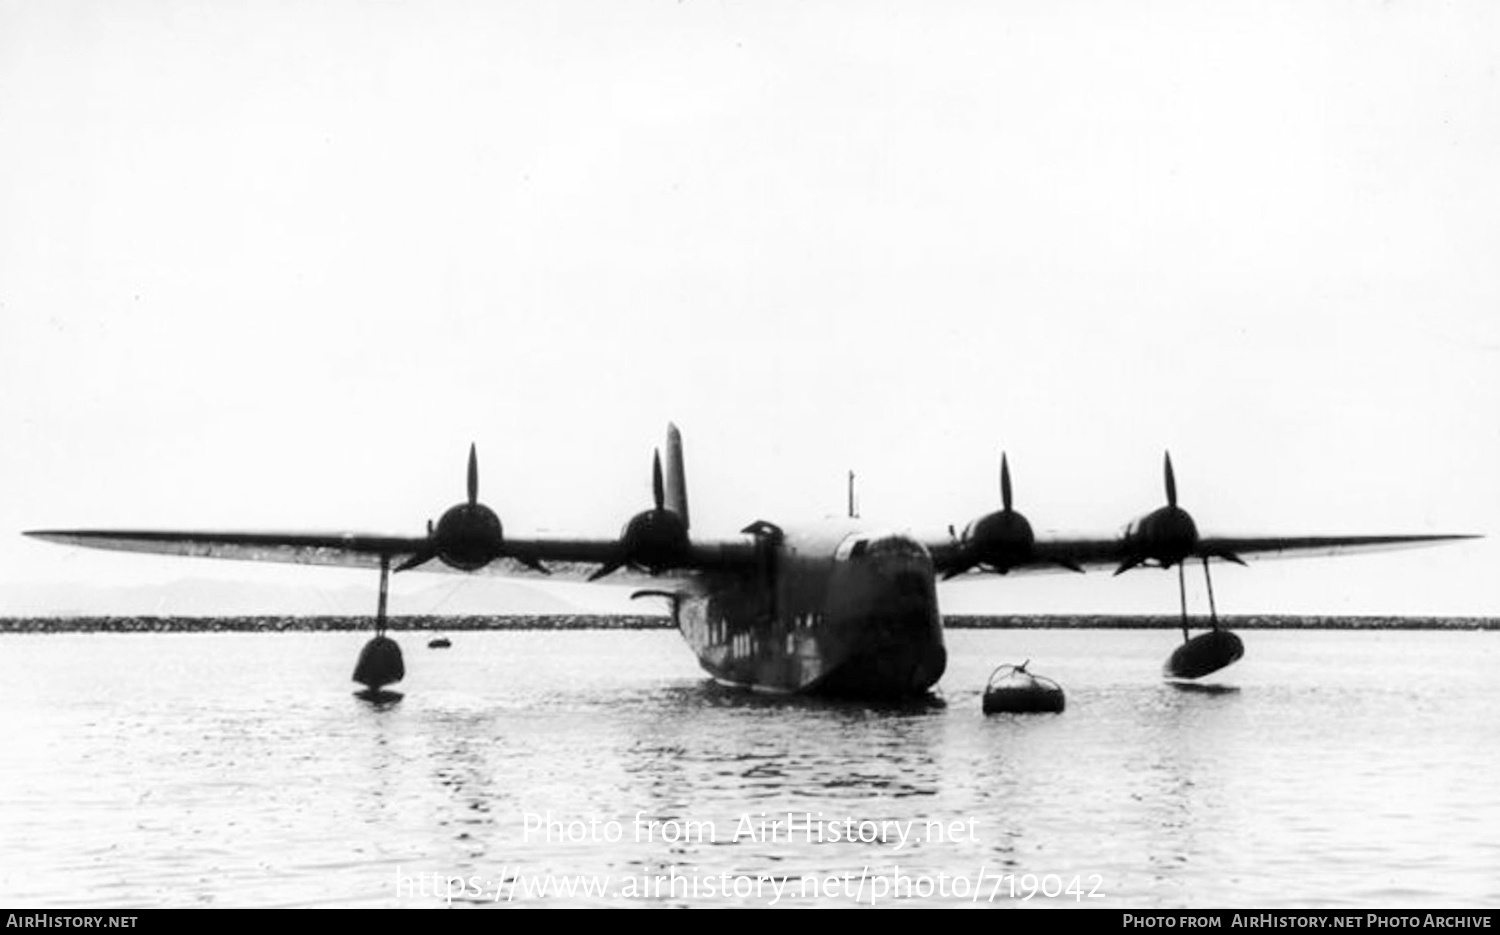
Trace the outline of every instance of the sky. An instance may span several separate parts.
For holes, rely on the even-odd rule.
[[[760,517],[786,525],[843,511],[846,471],[857,472],[862,515],[883,526],[939,530],[997,508],[999,454],[1009,453],[1018,507],[1037,528],[1108,534],[1162,503],[1161,453],[1171,450],[1181,501],[1207,533],[1500,532],[1500,10],[1486,2],[743,2],[105,2],[0,4],[0,582],[164,583],[184,577],[347,586],[370,573],[82,552],[21,538],[23,528],[98,527],[419,532],[462,494],[468,444],[478,445],[482,495],[513,532],[547,529],[611,536],[650,500],[650,456],[671,420],[683,431],[695,532],[729,534]],[[1223,612],[1500,615],[1500,541],[1427,550],[1225,568],[1214,576]],[[944,607],[974,612],[1173,612],[1178,596],[1170,575],[1150,572],[945,584]]]

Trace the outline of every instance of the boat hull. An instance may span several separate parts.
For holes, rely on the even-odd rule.
[[[943,675],[947,659],[931,561],[925,550],[907,538],[868,539],[853,561],[795,561],[796,555],[777,564],[775,577],[713,582],[696,593],[682,595],[673,603],[676,623],[704,669],[720,682],[768,692],[807,693],[867,700],[902,700],[925,696]]]

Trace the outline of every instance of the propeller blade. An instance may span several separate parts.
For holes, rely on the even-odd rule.
[[[1004,510],[1008,512],[1012,510],[1012,490],[1007,458],[1004,452],[1002,454],[1001,474],[1000,478],[1002,505]]]
[[[1245,561],[1236,554],[1227,550],[1220,549],[1202,554],[1204,558],[1217,558],[1234,563],[1243,567],[1248,567]]]
[[[468,464],[467,483],[468,502],[471,507],[477,503],[478,483],[477,453],[475,444],[471,442],[471,449]]]
[[[952,569],[945,573],[942,580],[946,581],[965,574],[974,568],[978,563],[971,560],[966,560],[963,564]]]
[[[1169,451],[1165,454],[1164,469],[1164,476],[1166,493],[1168,506],[1176,508],[1177,504],[1177,494],[1174,473]]]
[[[428,562],[437,556],[436,550],[429,547],[413,555],[392,570],[398,573],[414,569]]]
[[[624,566],[625,562],[622,560],[615,560],[604,565],[589,576],[588,581],[593,582],[605,577]]]
[[[659,449],[654,453],[653,464],[653,493],[655,509],[659,511],[663,509],[664,499],[664,484]]]

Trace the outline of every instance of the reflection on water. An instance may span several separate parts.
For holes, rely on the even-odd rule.
[[[866,880],[863,892],[781,892],[777,905],[869,905],[879,879],[986,880],[982,902],[1021,903],[1001,875],[1082,883],[1104,897],[1057,896],[1049,902],[1114,907],[1494,905],[1500,794],[1487,780],[1500,764],[1494,672],[1500,635],[1485,633],[1254,633],[1247,659],[1202,685],[1159,680],[1163,634],[1146,632],[952,632],[943,703],[891,708],[747,694],[707,682],[671,632],[471,633],[450,653],[424,654],[409,673],[400,702],[353,699],[346,681],[358,634],[169,634],[6,637],[3,648],[19,676],[8,714],[8,758],[0,779],[0,894],[13,903],[52,906],[438,906],[455,904],[767,905],[769,881]],[[1019,650],[1045,664],[1069,694],[1065,714],[982,716],[979,702],[987,671]],[[609,891],[541,894],[536,885],[608,879]],[[885,903],[973,904],[949,889]],[[761,891],[723,893],[725,879],[761,880]]]
[[[368,703],[377,710],[383,710],[400,702],[404,696],[403,693],[387,689],[377,689],[367,688],[353,693],[355,697]]]
[[[1237,694],[1242,689],[1237,685],[1229,685],[1213,682],[1202,683],[1168,679],[1165,684],[1178,691],[1191,694],[1212,695]]]

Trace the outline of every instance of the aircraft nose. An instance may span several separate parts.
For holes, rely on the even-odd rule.
[[[890,534],[873,538],[869,542],[867,554],[873,560],[891,564],[924,565],[930,569],[932,562],[930,554],[922,543],[907,535],[901,534]]]
[[[930,554],[921,543],[905,535],[892,535],[871,540],[867,559],[875,574],[888,583],[887,599],[898,597],[904,601],[914,601],[924,606],[931,598],[935,581],[935,572]],[[926,614],[924,609],[919,614]]]

